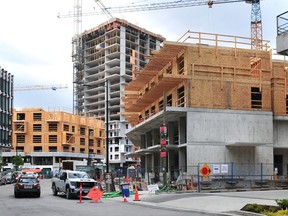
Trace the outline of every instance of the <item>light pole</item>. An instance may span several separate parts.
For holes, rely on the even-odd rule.
[[[109,116],[108,111],[109,113],[108,106],[108,81],[106,78],[105,82],[105,86],[106,100],[106,106],[105,110],[106,118],[106,173],[109,173]]]

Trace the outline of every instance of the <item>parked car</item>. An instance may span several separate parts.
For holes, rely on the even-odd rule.
[[[8,173],[7,173],[1,177],[0,181],[0,185],[5,185],[11,183],[12,183],[12,173],[10,172]]]
[[[26,195],[35,195],[36,197],[40,197],[41,191],[40,183],[38,178],[33,175],[21,175],[17,180],[14,186],[14,194],[15,198],[17,198],[21,195],[25,194]]]

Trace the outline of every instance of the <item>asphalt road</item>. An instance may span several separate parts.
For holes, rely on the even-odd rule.
[[[155,206],[139,205],[139,203],[131,202],[127,202],[127,203],[115,200],[113,198],[105,199],[104,198],[98,203],[93,202],[89,199],[83,199],[81,204],[78,199],[67,200],[64,196],[52,196],[51,183],[49,179],[41,180],[41,198],[29,197],[14,198],[13,184],[11,184],[0,186],[0,215],[3,216],[83,216],[97,215],[116,216],[163,216],[192,216],[205,215],[202,213],[192,212],[161,208]]]

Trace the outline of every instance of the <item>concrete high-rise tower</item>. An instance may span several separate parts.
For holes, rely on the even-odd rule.
[[[121,99],[124,95],[124,88],[132,79],[132,70],[143,68],[148,62],[145,56],[150,55],[152,50],[159,50],[162,42],[166,39],[160,35],[155,34],[121,19],[114,18],[90,30],[84,32],[73,39],[74,85],[74,113],[79,115],[94,116],[108,122],[109,162],[113,167],[122,166],[126,166],[130,163],[135,163],[134,159],[126,157],[125,154],[134,151],[133,144],[126,136],[125,133],[130,127],[123,114],[124,110],[123,102]]]

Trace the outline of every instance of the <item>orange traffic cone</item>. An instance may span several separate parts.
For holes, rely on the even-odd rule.
[[[128,202],[126,196],[124,195],[123,203],[124,202]]]
[[[135,190],[135,194],[134,201],[140,201],[137,187],[136,185]]]

